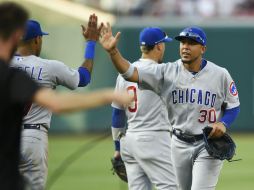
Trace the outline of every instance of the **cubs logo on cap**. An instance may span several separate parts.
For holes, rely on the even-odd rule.
[[[234,81],[232,81],[229,88],[230,94],[234,95],[232,96],[237,96],[238,94],[238,92],[235,84]]]

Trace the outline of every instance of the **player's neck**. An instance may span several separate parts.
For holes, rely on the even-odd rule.
[[[155,55],[151,54],[145,54],[143,53],[141,57],[143,59],[149,59],[154,61],[158,63],[159,61],[159,57],[158,59]]]
[[[20,46],[22,47],[18,47],[17,52],[17,54],[21,56],[25,56],[36,55],[35,51],[30,47],[26,46]]]
[[[201,67],[202,61],[202,57],[201,57],[196,60],[190,63],[184,63],[184,66],[188,71],[193,72],[199,72]]]

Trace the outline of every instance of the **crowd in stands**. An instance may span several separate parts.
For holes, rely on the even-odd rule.
[[[254,0],[70,0],[72,1],[84,4],[102,10],[113,13],[120,16],[153,16],[158,17],[173,16],[204,17],[216,17],[239,16],[254,16]]]

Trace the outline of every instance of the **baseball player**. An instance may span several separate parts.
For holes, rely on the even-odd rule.
[[[75,89],[78,87],[85,87],[90,81],[90,76],[93,66],[92,61],[86,61],[94,56],[89,54],[90,48],[95,46],[97,38],[96,30],[100,31],[101,27],[97,29],[97,17],[94,15],[90,15],[87,31],[83,26],[83,35],[88,40],[87,45],[87,49],[85,57],[86,59],[79,69],[75,70],[68,67],[60,61],[43,59],[39,57],[41,51],[42,41],[42,35],[48,35],[48,33],[42,32],[40,25],[36,20],[28,20],[26,28],[26,33],[19,45],[16,57],[14,57],[12,66],[28,73],[30,77],[36,81],[41,86],[48,88],[55,89],[59,84],[70,89]],[[25,177],[31,181],[32,189],[41,190],[45,189],[48,167],[48,129],[49,131],[52,112],[46,108],[44,108],[37,104],[32,102],[26,106],[24,113],[22,139],[21,159],[20,166],[20,171]]]
[[[240,105],[236,86],[228,71],[203,58],[206,48],[207,40],[205,32],[200,27],[189,27],[184,29],[175,39],[180,41],[180,59],[173,63],[163,64],[157,65],[155,64],[149,67],[136,67],[128,63],[121,55],[116,46],[120,34],[118,32],[114,38],[109,25],[102,30],[102,45],[108,52],[115,66],[125,79],[130,81],[139,83],[140,88],[152,90],[163,98],[167,104],[169,119],[173,127],[172,150],[172,159],[176,174],[178,185],[181,190],[210,190],[215,189],[223,162],[210,156],[207,152],[204,146],[204,142],[202,139],[202,129],[208,125],[214,128],[210,134],[210,138],[214,138],[222,136],[236,118],[240,110],[239,105]]]
[[[116,159],[120,157],[120,152],[125,165],[128,178],[128,185],[130,190],[152,190],[152,184],[159,190],[173,190],[177,189],[175,176],[171,160],[171,138],[169,130],[171,126],[168,119],[167,109],[164,101],[154,92],[150,90],[139,90],[136,83],[125,81],[123,77],[120,74],[117,79],[115,91],[121,91],[126,90],[134,96],[134,101],[127,107],[118,104],[114,102],[112,104],[113,109],[112,118],[112,133],[115,144],[115,157]],[[165,49],[165,42],[173,41],[160,28],[150,27],[142,30],[140,34],[140,48],[142,53],[142,57],[132,64],[136,67],[148,67],[162,62]],[[126,134],[120,139],[121,143],[119,142],[118,135],[124,130],[126,116],[128,127]],[[121,145],[121,152],[120,149],[120,143]]]

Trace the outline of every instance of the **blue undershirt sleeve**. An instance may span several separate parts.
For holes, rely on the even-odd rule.
[[[112,127],[117,128],[121,128],[125,127],[125,122],[126,118],[125,111],[120,109],[114,108],[113,107],[112,114]]]
[[[114,141],[115,151],[120,151],[120,141],[119,140],[116,140]]]
[[[236,118],[238,115],[240,111],[240,107],[239,106],[231,109],[229,109],[225,110],[224,114],[220,121],[228,128],[230,127],[230,126]]]
[[[125,111],[120,109],[114,108],[113,107],[112,114],[112,134],[114,142],[115,149],[116,151],[120,151],[120,142],[117,138],[120,132],[122,132],[124,130],[126,121],[126,116]]]
[[[83,67],[79,67],[78,71],[79,73],[79,78],[80,78],[79,82],[78,87],[83,87],[90,83],[91,77],[90,73],[87,69]]]

